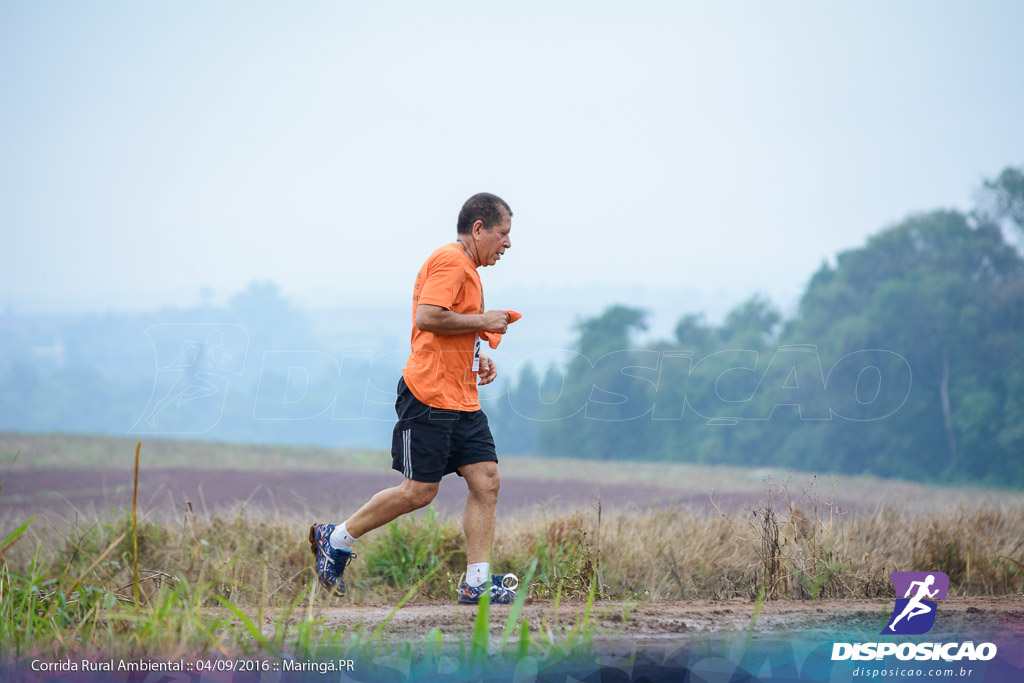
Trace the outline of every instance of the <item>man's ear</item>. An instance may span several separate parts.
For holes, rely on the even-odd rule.
[[[471,233],[475,236],[479,236],[484,230],[484,225],[482,220],[477,220],[472,227]]]

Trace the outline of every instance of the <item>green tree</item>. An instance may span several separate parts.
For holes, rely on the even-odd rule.
[[[738,306],[728,313],[719,334],[722,343],[740,348],[759,348],[773,344],[777,337],[782,319],[781,313],[763,296],[757,295]]]
[[[593,361],[607,353],[630,347],[630,336],[633,331],[644,331],[648,330],[647,319],[647,312],[641,309],[620,305],[614,305],[598,316],[581,321],[577,326],[580,336],[577,348],[580,354]]]
[[[545,405],[542,398],[542,389],[540,379],[532,364],[527,363],[521,370],[514,386],[510,386],[504,400],[500,401],[493,409],[488,409],[489,419],[496,443],[501,453],[522,454],[533,453],[541,423],[545,416]]]
[[[829,433],[828,445],[840,468],[919,478],[982,478],[1000,456],[994,442],[1006,398],[1003,370],[1021,358],[1021,328],[1013,328],[1003,310],[1019,307],[1018,288],[1024,265],[993,224],[971,228],[965,215],[952,211],[939,211],[915,216],[871,238],[865,248],[839,254],[836,268],[823,267],[812,280],[802,300],[797,318],[788,326],[784,338],[790,343],[813,343],[833,361],[860,349],[888,349],[905,357],[913,372],[913,389],[905,405],[894,416],[873,423],[835,422],[815,427]],[[814,462],[813,453],[803,453],[803,460]],[[808,440],[819,448],[825,439]]]
[[[649,433],[645,418],[652,385],[623,370],[635,363],[636,352],[644,352],[633,347],[632,332],[647,329],[646,312],[640,309],[616,304],[598,316],[584,320],[576,326],[580,333],[575,355],[566,368],[560,400],[562,406],[568,406],[568,413],[548,412],[551,419],[541,425],[538,438],[538,450],[542,452],[603,459],[652,457],[648,444]],[[647,368],[648,374],[657,372],[655,368]]]
[[[1019,230],[1024,231],[1024,168],[1006,167],[995,180],[985,181],[981,195],[981,204],[974,214],[987,222],[998,222],[1003,219],[1007,219],[1013,222]]]

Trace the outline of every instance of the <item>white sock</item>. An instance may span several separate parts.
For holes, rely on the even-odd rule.
[[[482,563],[469,564],[466,573],[466,581],[469,586],[474,587],[478,586],[490,580],[489,567],[489,563],[486,562]]]
[[[329,538],[329,542],[332,548],[348,551],[350,551],[353,545],[357,539],[349,534],[344,523],[342,523],[333,530]]]

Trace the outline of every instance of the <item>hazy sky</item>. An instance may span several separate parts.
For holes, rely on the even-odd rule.
[[[453,238],[456,214],[466,196],[484,190],[501,194],[514,208],[511,253],[482,275],[490,304],[515,307],[516,297],[539,289],[633,293],[693,290],[738,299],[759,290],[784,303],[797,295],[820,263],[916,210],[968,206],[980,181],[1024,160],[1024,2],[907,2],[475,3],[33,2],[0,2],[0,310],[144,309],[197,303],[203,285],[221,302],[255,279],[273,279],[295,303],[309,307],[406,302],[418,266],[432,249]]]

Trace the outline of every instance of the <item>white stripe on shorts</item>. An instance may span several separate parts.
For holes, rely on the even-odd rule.
[[[403,473],[406,478],[412,479],[411,454],[411,429],[407,429],[403,431]]]

